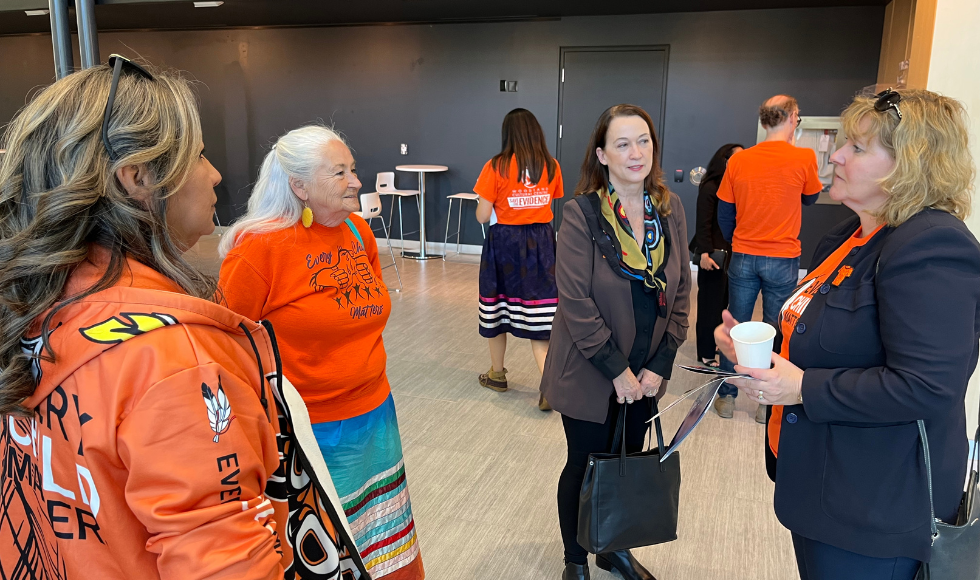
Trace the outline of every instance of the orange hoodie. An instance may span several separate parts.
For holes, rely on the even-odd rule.
[[[271,579],[312,577],[306,570],[324,571],[323,565],[359,572],[363,567],[342,519],[337,517],[335,493],[318,455],[301,447],[290,420],[307,416],[294,391],[282,378],[274,338],[265,327],[216,304],[188,296],[163,275],[131,259],[116,285],[61,310],[51,321],[50,341],[57,360],[36,362],[33,369],[39,384],[26,406],[36,409],[32,418],[4,417],[0,441],[3,463],[0,514],[0,577],[132,579],[199,578]],[[66,296],[92,285],[104,271],[108,253],[97,247],[71,277]],[[38,327],[23,341],[24,351],[43,354]],[[316,535],[318,546],[306,555],[291,548],[304,543],[303,533]]]

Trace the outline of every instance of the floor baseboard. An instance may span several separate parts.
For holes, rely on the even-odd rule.
[[[429,251],[442,254],[446,253],[446,248],[451,253],[456,253],[456,243],[450,242],[445,245],[441,242],[434,241],[430,240],[427,246]],[[396,248],[403,249],[407,251],[418,251],[420,245],[417,240],[405,240],[403,248],[401,239],[395,238],[390,240],[392,248]],[[475,255],[481,255],[482,251],[482,245],[464,244],[459,245],[460,254]],[[377,242],[380,251],[387,246],[387,239],[378,237]]]

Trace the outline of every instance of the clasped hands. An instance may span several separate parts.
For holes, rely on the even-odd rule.
[[[793,405],[799,403],[804,371],[778,354],[772,353],[771,360],[773,367],[769,369],[759,369],[743,367],[736,364],[735,369],[737,373],[750,375],[754,379],[738,378],[730,379],[726,382],[735,386],[754,400],[766,405]],[[723,322],[715,329],[714,336],[717,347],[727,359],[737,361],[732,339],[730,335],[731,329],[738,324],[726,308],[723,312]]]
[[[645,397],[655,397],[664,380],[661,376],[645,368],[641,369],[638,375],[634,375],[628,367],[623,373],[614,379],[613,383],[616,393],[618,402],[630,404]]]

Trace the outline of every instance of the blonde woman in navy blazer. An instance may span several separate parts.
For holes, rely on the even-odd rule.
[[[980,245],[963,222],[971,209],[974,169],[968,147],[966,114],[960,102],[924,90],[898,90],[855,99],[841,117],[849,141],[831,157],[836,175],[829,195],[857,213],[826,236],[816,250],[812,264],[828,263],[831,275],[808,289],[806,280],[783,308],[776,350],[788,345],[789,361],[774,353],[770,370],[735,368],[760,380],[739,380],[737,386],[752,398],[773,406],[768,433],[778,435],[778,460],[773,453],[774,442],[767,437],[767,466],[776,484],[774,504],[777,517],[792,533],[801,580],[911,580],[931,552],[929,490],[916,420],[925,420],[932,461],[936,517],[954,520],[966,475],[968,447],[964,399],[970,377],[977,364],[980,333]],[[729,314],[714,333],[726,356],[734,356],[729,331],[735,322]],[[843,259],[834,265],[830,256],[844,244],[861,244],[836,254]],[[788,330],[791,338],[784,343],[783,330]]]

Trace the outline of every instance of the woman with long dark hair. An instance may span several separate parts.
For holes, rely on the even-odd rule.
[[[565,204],[558,240],[556,277],[560,298],[554,320],[553,335],[540,389],[561,416],[567,443],[567,460],[558,484],[558,507],[565,562],[562,580],[588,580],[587,551],[577,542],[579,497],[590,454],[609,452],[622,405],[632,405],[626,414],[625,443],[628,453],[640,452],[655,405],[646,398],[661,397],[669,378],[678,346],[687,338],[691,277],[686,248],[686,221],[682,202],[664,183],[658,157],[660,148],[652,120],[642,108],[632,105],[617,105],[605,111],[599,118],[589,143],[574,201]],[[627,549],[597,554],[595,563],[605,570],[617,569],[625,580],[655,580]]]
[[[559,164],[549,153],[542,128],[530,110],[518,108],[508,113],[503,120],[501,151],[485,164],[474,190],[481,197],[475,215],[481,224],[489,221],[492,211],[496,213],[497,223],[489,228],[482,255],[480,273],[480,335],[489,339],[492,368],[478,379],[482,386],[501,392],[508,389],[504,359],[508,332],[516,337],[529,339],[539,370],[543,372],[558,295],[555,279],[555,235],[551,223],[553,216],[551,205],[553,200],[563,196],[563,184]],[[551,410],[543,394],[539,399],[539,408],[544,411]]]
[[[731,245],[722,235],[717,218],[718,197],[717,192],[730,156],[744,148],[741,144],[729,143],[718,149],[710,161],[706,172],[699,186],[696,219],[696,231],[689,248],[694,255],[694,261],[698,266],[698,304],[696,328],[697,354],[700,363],[717,368],[716,349],[713,334],[714,330],[721,322],[721,314],[728,302],[727,271],[728,258],[731,253]],[[711,257],[719,258],[718,250],[724,250],[724,258],[721,262]]]

